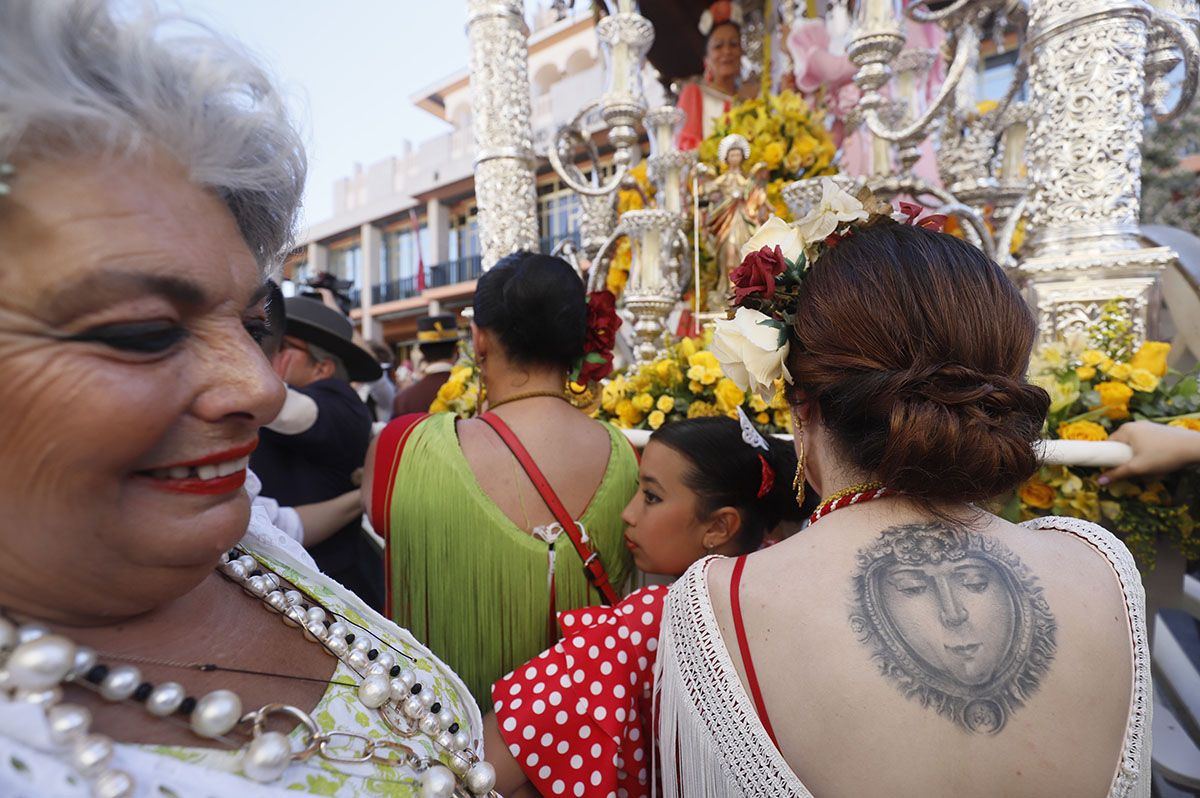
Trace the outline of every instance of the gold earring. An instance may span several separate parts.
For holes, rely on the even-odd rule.
[[[797,428],[795,439],[798,445],[798,458],[797,467],[793,483],[793,488],[796,493],[796,499],[798,506],[803,507],[805,498],[805,479],[804,475],[805,465],[805,457],[802,428]]]

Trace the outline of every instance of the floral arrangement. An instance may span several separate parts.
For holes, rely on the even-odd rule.
[[[452,412],[461,418],[469,418],[475,415],[480,403],[482,389],[477,366],[472,358],[464,355],[454,366],[447,381],[440,387],[436,398],[429,408],[430,413]]]
[[[769,401],[755,394],[748,394],[722,373],[721,366],[712,352],[706,348],[708,341],[702,338],[685,338],[665,351],[659,358],[626,373],[618,374],[603,385],[597,416],[620,428],[655,430],[667,423],[687,418],[724,415],[735,418],[740,407],[763,433],[790,433],[792,429],[790,413],[780,385]]]
[[[1051,398],[1046,434],[1050,439],[1102,441],[1128,420],[1150,420],[1200,431],[1200,386],[1197,372],[1181,373],[1167,368],[1170,344],[1150,341],[1134,347],[1130,322],[1111,304],[1092,329],[1044,346],[1034,354],[1030,368],[1030,381],[1046,390]],[[1164,540],[1189,559],[1200,557],[1200,532],[1197,528],[1194,498],[1200,494],[1196,473],[1128,479],[1101,484],[1101,469],[1071,466],[1045,466],[1004,503],[1002,514],[1014,521],[1054,514],[1077,517],[1106,525],[1126,543],[1144,571],[1154,568],[1157,541]]]
[[[792,382],[786,364],[790,348],[787,332],[794,320],[800,286],[813,263],[826,251],[861,227],[896,221],[940,230],[946,217],[934,214],[921,219],[922,206],[902,202],[900,211],[874,197],[866,188],[854,197],[828,179],[823,181],[821,199],[805,217],[791,224],[772,216],[741,249],[742,264],[729,275],[733,289],[731,317],[717,321],[712,350],[727,375],[743,390],[752,390],[764,398],[773,396],[778,384]]]
[[[699,145],[698,160],[719,172],[721,167],[718,152],[720,140],[731,134],[740,134],[750,143],[751,153],[745,164],[765,163],[769,170],[767,194],[775,213],[784,220],[790,220],[790,215],[781,193],[784,186],[797,179],[836,174],[837,170],[833,165],[836,147],[826,127],[823,113],[813,108],[798,94],[789,90],[774,95],[747,100],[733,107],[717,121],[713,133]]]

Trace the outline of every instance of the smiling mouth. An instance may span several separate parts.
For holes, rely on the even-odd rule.
[[[152,469],[143,473],[156,480],[195,480],[208,481],[232,475],[247,468],[249,463],[249,455],[237,459],[221,462],[196,466],[175,466],[167,468]]]
[[[234,492],[244,485],[251,452],[257,447],[256,440],[248,444],[191,461],[140,471],[137,475],[148,479],[151,486],[173,492],[194,494],[219,495]]]

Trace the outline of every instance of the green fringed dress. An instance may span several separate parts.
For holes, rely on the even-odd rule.
[[[411,429],[394,470],[393,486],[383,516],[389,519],[388,529],[378,530],[387,539],[390,588],[389,616],[430,648],[462,678],[485,713],[491,708],[490,684],[547,648],[548,591],[547,586],[548,547],[507,518],[481,489],[459,446],[453,413],[431,415]],[[633,568],[623,538],[622,511],[638,487],[638,466],[634,452],[619,431],[609,425],[610,455],[604,478],[580,520],[618,592],[625,586]],[[598,594],[587,582],[579,556],[565,534],[555,542],[555,608],[558,612],[601,603]],[[396,453],[380,451],[377,456],[393,459]]]

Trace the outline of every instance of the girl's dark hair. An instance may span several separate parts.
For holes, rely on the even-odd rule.
[[[759,549],[766,533],[783,521],[801,522],[814,508],[798,507],[791,485],[796,470],[797,458],[791,442],[767,436],[770,452],[764,452],[742,440],[740,423],[727,417],[698,417],[665,425],[653,433],[650,440],[668,446],[686,459],[690,467],[684,475],[684,484],[698,496],[698,515],[703,518],[723,507],[734,507],[741,515],[741,528],[735,542],[743,554]],[[761,452],[774,472],[774,485],[765,497],[758,498],[762,480]]]
[[[585,288],[581,279],[570,265],[561,258],[522,251],[505,257],[479,278],[474,297],[474,320],[476,325],[497,334],[509,358],[518,363],[568,369],[583,354],[587,319]]]
[[[1032,312],[1000,267],[972,245],[951,236],[908,225],[882,224],[854,232],[815,263],[800,292],[788,365],[794,380],[794,397],[818,403],[823,423],[835,439],[843,456],[884,483],[927,503],[976,501],[991,498],[1019,485],[1039,467],[1033,445],[1039,438],[1050,400],[1046,392],[1024,380],[1037,327]]]

